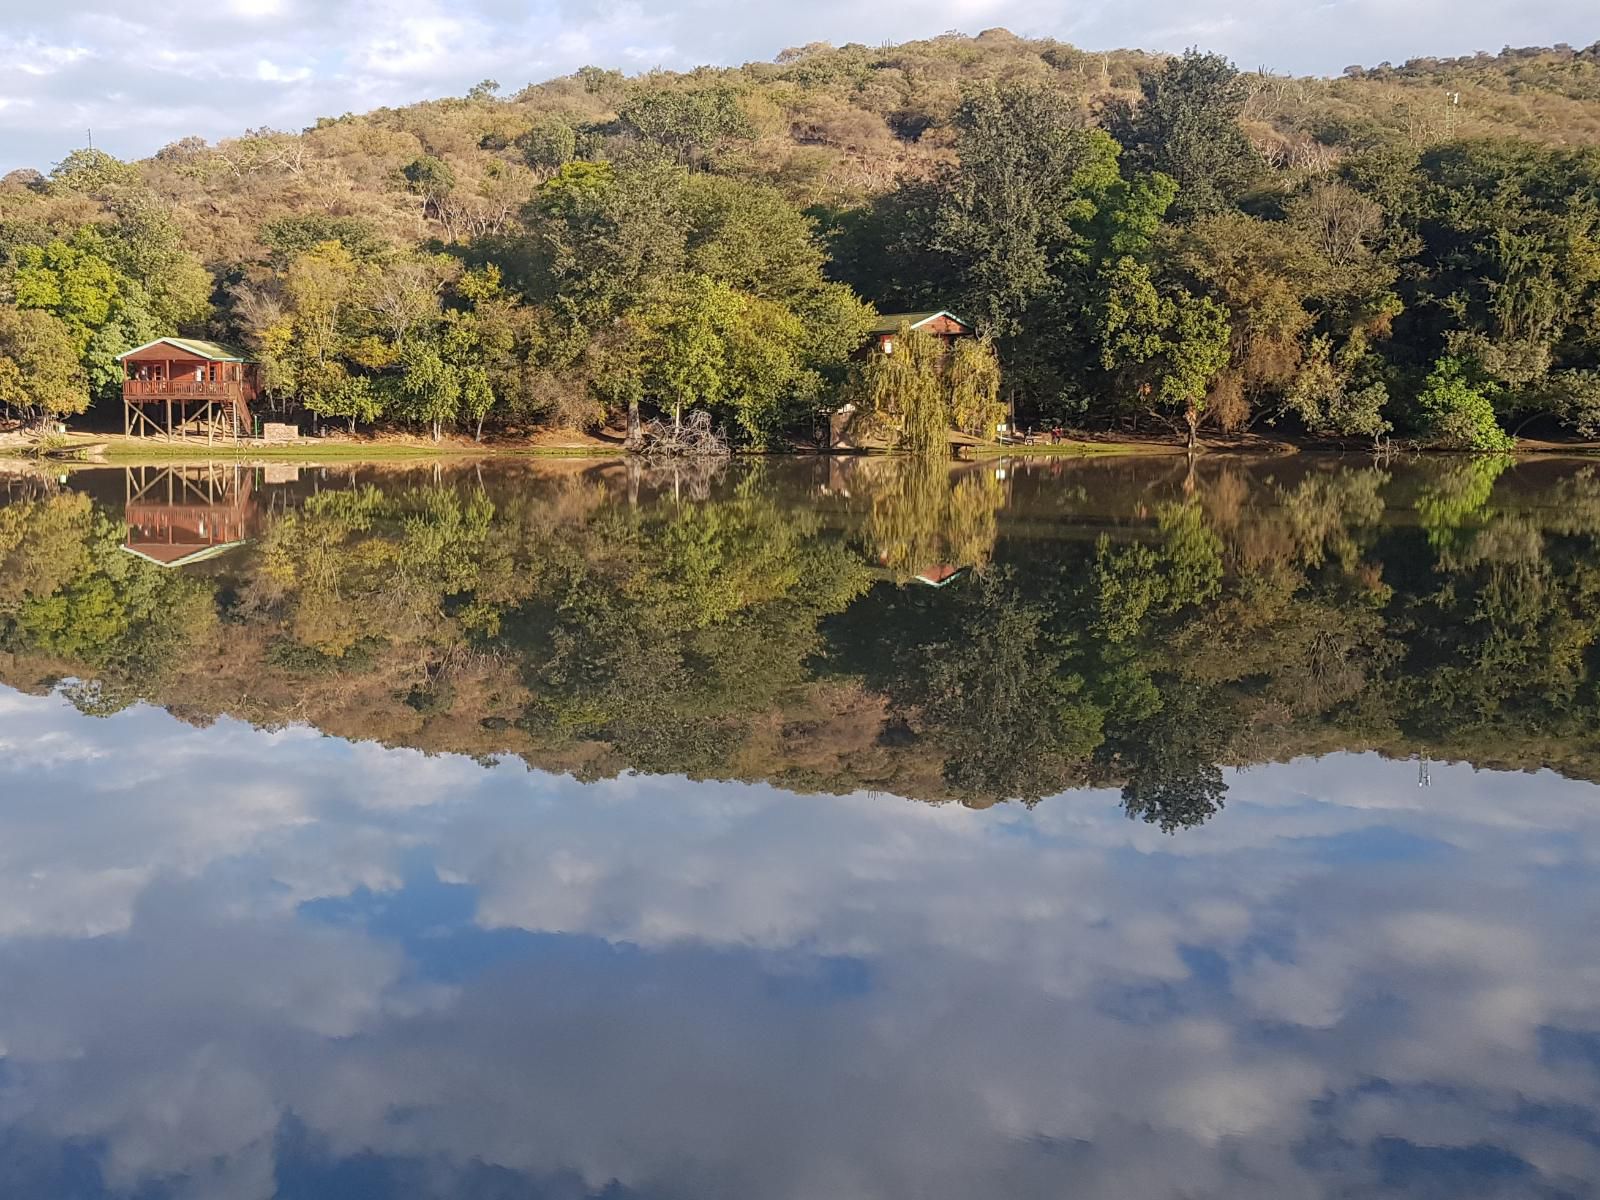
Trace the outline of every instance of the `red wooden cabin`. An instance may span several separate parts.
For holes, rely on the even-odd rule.
[[[236,440],[253,434],[251,407],[260,392],[258,366],[241,351],[218,343],[186,338],[161,338],[117,356],[124,369],[125,433],[136,436],[154,436],[169,439],[205,435],[209,442],[219,436]]]
[[[872,328],[870,349],[884,353],[893,353],[895,338],[903,327],[932,334],[949,349],[957,339],[974,334],[973,327],[945,309],[930,312],[883,314]]]
[[[959,338],[974,336],[973,327],[947,310],[882,314],[869,332],[869,340],[855,353],[856,360],[867,361],[877,354],[893,354],[902,329],[919,330],[934,336],[947,352]],[[831,413],[827,432],[828,444],[834,450],[888,449],[889,441],[877,431],[860,428],[857,419],[859,415],[853,403]]]

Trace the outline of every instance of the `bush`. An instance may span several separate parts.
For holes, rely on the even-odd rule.
[[[1287,392],[1288,408],[1299,416],[1309,433],[1323,437],[1363,436],[1377,440],[1393,428],[1383,412],[1389,398],[1385,387],[1376,381],[1357,388],[1331,356],[1329,338],[1318,337],[1313,339],[1305,360]]]
[[[1447,357],[1438,360],[1417,398],[1424,434],[1443,446],[1492,452],[1510,450],[1515,442],[1499,426],[1490,397],[1485,390],[1469,381],[1465,369],[1458,359]]]

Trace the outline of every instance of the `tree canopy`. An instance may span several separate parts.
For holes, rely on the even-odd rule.
[[[628,76],[596,67],[513,91],[486,79],[458,97],[320,121],[299,134],[261,127],[215,144],[187,137],[140,163],[74,150],[46,174],[17,172],[0,182],[0,303],[47,314],[67,332],[92,399],[114,395],[118,353],[162,334],[243,341],[263,360],[269,404],[283,415],[471,434],[705,409],[738,440],[760,447],[811,436],[819,416],[854,395],[871,314],[954,309],[987,340],[1002,376],[998,392],[1020,423],[1234,432],[1272,427],[1339,441],[1400,436],[1488,446],[1521,428],[1592,435],[1600,417],[1600,48],[1555,47],[1352,69],[1336,80],[1242,73],[1218,54],[1101,53],[996,32],[880,47],[810,45],[746,67]],[[1448,401],[1459,414],[1471,389],[1475,439],[1441,416],[1443,363],[1460,378]],[[964,408],[944,414],[951,427],[979,425]]]

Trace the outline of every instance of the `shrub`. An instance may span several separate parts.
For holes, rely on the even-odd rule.
[[[1443,446],[1492,452],[1510,450],[1515,442],[1499,426],[1490,397],[1485,389],[1471,383],[1460,360],[1447,357],[1439,359],[1427,378],[1417,399],[1425,434]]]

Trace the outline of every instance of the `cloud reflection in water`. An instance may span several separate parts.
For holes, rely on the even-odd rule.
[[[0,1177],[6,1194],[264,1196],[591,1194],[700,1197],[1036,1196],[1591,1195],[1600,1173],[1600,952],[1594,945],[1600,828],[1592,784],[1437,766],[1425,791],[1410,764],[1339,754],[1231,774],[1227,813],[1174,837],[1125,818],[1114,793],[1084,792],[981,812],[863,795],[797,797],[763,786],[629,776],[598,783],[324,738],[302,727],[264,733],[227,720],[198,730],[146,706],[94,721],[58,699],[0,691]]]

